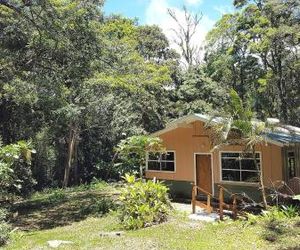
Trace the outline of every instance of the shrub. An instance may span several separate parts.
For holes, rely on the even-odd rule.
[[[6,215],[6,211],[4,209],[0,209],[0,246],[4,245],[7,241],[9,237],[10,227],[5,221]]]
[[[94,198],[92,199],[92,203],[91,205],[82,207],[79,212],[82,215],[93,215],[102,216],[106,214],[111,211],[115,210],[117,205],[114,202],[111,198],[107,197],[102,197],[104,198]]]
[[[149,180],[146,182],[136,181],[134,176],[125,175],[125,179],[127,180],[128,184],[121,192],[120,199],[122,203],[121,208],[121,213],[120,218],[123,225],[126,229],[136,229],[160,223],[166,221],[169,212],[171,207],[170,201],[168,197],[168,188],[160,182],[155,183]]]
[[[256,216],[248,213],[248,222],[251,224],[256,224],[260,225],[264,229],[262,233],[262,238],[267,241],[274,242],[288,235],[294,234],[293,228],[295,227],[293,218],[297,216],[298,212],[297,207],[291,205],[289,206],[282,206],[278,207],[276,206],[272,207],[266,211],[265,211],[260,215]]]

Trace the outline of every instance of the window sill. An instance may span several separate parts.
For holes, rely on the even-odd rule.
[[[175,171],[168,171],[154,170],[146,170],[146,172],[157,173],[172,173],[172,174],[177,172]]]
[[[255,187],[259,187],[259,183],[246,182],[230,181],[222,181],[218,184],[223,185],[224,183],[224,185],[226,184],[238,186],[248,186]]]

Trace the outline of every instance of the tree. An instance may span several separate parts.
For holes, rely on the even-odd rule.
[[[175,59],[179,58],[175,50],[170,49],[168,39],[159,27],[155,25],[144,25],[146,26],[141,26],[137,28],[137,39],[138,43],[137,48],[138,52],[147,60],[152,60],[160,63],[170,59]]]
[[[256,147],[262,143],[266,143],[265,138],[266,132],[272,128],[268,123],[255,120],[254,112],[251,109],[250,101],[243,102],[236,91],[232,90],[230,94],[230,102],[226,109],[225,113],[221,114],[213,115],[207,125],[207,126],[211,128],[211,134],[213,149],[214,150],[226,145],[241,145],[245,147],[245,153],[251,153],[255,167],[258,171],[259,175],[259,182],[262,195],[262,200],[264,208],[267,208],[267,202],[264,182],[263,169],[259,166],[256,155]]]
[[[192,40],[195,35],[197,31],[198,26],[202,18],[202,14],[192,14],[188,12],[187,8],[183,5],[184,17],[184,21],[180,20],[178,16],[172,9],[168,9],[169,16],[177,23],[177,28],[172,29],[176,37],[174,41],[179,47],[181,51],[182,56],[187,64],[187,67],[190,67],[196,64],[199,64],[200,58],[199,59],[200,46],[193,44]]]
[[[227,101],[227,90],[218,84],[210,78],[205,75],[204,69],[199,67],[191,69],[182,75],[182,82],[178,88],[176,92],[178,99],[176,103],[180,116],[185,115],[189,113],[209,113],[215,110],[220,110],[223,105],[221,105]]]
[[[142,179],[144,175],[144,167],[146,163],[146,153],[150,151],[164,151],[164,148],[161,139],[156,137],[152,137],[145,135],[138,135],[140,136],[136,136],[128,137],[128,138],[121,141],[116,148],[116,151],[120,159],[128,164],[137,162],[139,169],[140,178]]]
[[[277,115],[283,122],[299,125],[299,109],[300,105],[299,96],[299,40],[299,14],[300,6],[299,1],[292,0],[288,1],[267,0],[265,1],[235,1],[236,6],[240,8],[237,13],[223,16],[216,26],[208,35],[208,52],[206,55],[206,61],[208,65],[208,73],[215,81],[219,81],[236,89],[243,100],[248,94],[255,98],[255,108],[261,118]]]
[[[133,20],[118,16],[102,17],[101,2],[85,1],[76,1],[71,3],[63,1],[47,1],[45,2],[34,2],[16,12],[6,6],[0,6],[0,23],[2,31],[0,44],[1,48],[0,79],[1,100],[0,101],[1,133],[6,144],[23,138],[27,139],[32,138],[37,150],[36,159],[33,163],[34,174],[38,179],[38,185],[65,186],[91,180],[93,176],[106,177],[105,169],[109,166],[113,153],[113,147],[122,139],[122,133],[129,135],[149,132],[161,128],[166,120],[165,106],[168,101],[165,87],[171,83],[170,67],[165,61],[158,63],[154,60],[146,60],[138,49],[137,23]],[[99,165],[104,168],[99,171]]]

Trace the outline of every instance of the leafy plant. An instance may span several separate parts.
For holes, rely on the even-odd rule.
[[[120,211],[121,213],[120,217],[122,225],[127,229],[136,229],[153,225],[154,224],[163,222],[167,220],[167,216],[170,210],[171,206],[170,201],[168,197],[168,188],[160,182],[155,183],[149,180],[147,182],[143,182],[140,180],[137,181],[134,176],[126,175],[125,179],[128,181],[127,187],[123,189],[121,194],[120,199],[122,203]]]
[[[288,205],[282,205],[281,209],[287,218],[292,218],[298,216],[299,214],[298,208],[296,206],[290,205],[286,206]]]
[[[26,189],[30,189],[30,187],[34,184],[34,180],[32,179],[30,166],[31,162],[31,157],[32,153],[35,153],[35,150],[31,148],[31,142],[19,141],[14,144],[10,144],[3,146],[0,139],[0,196],[5,196],[9,192],[14,192],[19,191],[27,185]],[[23,193],[28,193],[29,190],[24,191]]]
[[[63,189],[55,189],[53,193],[50,194],[48,198],[51,203],[54,203],[62,201],[66,199],[67,198],[66,194]]]
[[[122,161],[121,166],[126,165],[134,166],[133,170],[139,169],[141,179],[143,176],[143,169],[145,165],[146,159],[146,151],[165,151],[161,139],[157,137],[152,137],[145,135],[139,135],[137,136],[131,136],[126,139],[121,141],[117,146],[116,151]],[[116,166],[120,166],[118,162]]]
[[[10,227],[5,221],[6,215],[6,211],[4,209],[0,209],[0,246],[4,245],[7,241],[9,237]]]
[[[115,203],[111,198],[106,197],[98,199],[94,198],[93,199],[92,205],[85,207],[84,207],[80,210],[80,214],[87,215],[92,215],[90,214],[101,216],[106,214],[111,211],[114,211],[116,208],[117,207]]]

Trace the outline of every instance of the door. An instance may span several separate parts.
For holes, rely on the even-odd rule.
[[[211,161],[211,155],[207,154],[209,155],[196,155],[196,185],[210,193],[212,193],[212,180]]]

